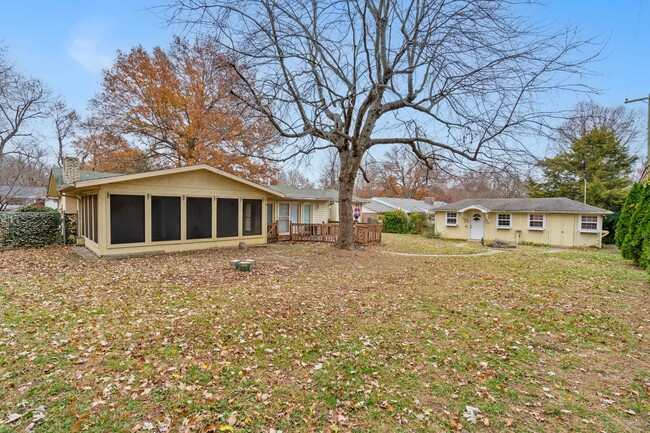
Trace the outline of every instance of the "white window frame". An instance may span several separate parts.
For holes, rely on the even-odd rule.
[[[528,230],[532,230],[541,231],[545,230],[546,226],[546,214],[535,213],[533,214],[529,214],[528,217]],[[531,226],[531,217],[533,217],[534,216],[541,216],[542,218],[542,227]]]
[[[596,215],[580,215],[579,218],[579,232],[588,233],[599,233],[600,231],[600,218]],[[587,229],[583,228],[583,223],[585,223],[582,219],[586,217],[591,218],[596,218],[596,228],[594,229]],[[593,224],[593,221],[589,221],[588,224]]]
[[[457,226],[458,224],[458,213],[456,212],[446,212],[446,226]],[[455,216],[453,217],[455,221],[456,222],[452,223],[449,222],[451,214]]]
[[[512,214],[508,213],[497,213],[496,218],[496,228],[499,229],[511,229],[512,227]],[[507,216],[508,218],[508,225],[501,225],[500,222],[500,216]]]

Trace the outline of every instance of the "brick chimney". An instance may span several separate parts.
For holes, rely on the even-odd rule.
[[[435,204],[436,197],[434,196],[426,196],[424,199],[425,203],[431,205]]]
[[[65,184],[69,184],[74,183],[80,180],[80,161],[78,158],[70,157],[64,157],[63,160],[63,179]]]

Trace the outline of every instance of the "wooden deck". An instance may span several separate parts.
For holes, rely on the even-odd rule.
[[[323,242],[334,243],[338,239],[339,233],[339,223],[306,224],[302,223],[291,223],[289,233],[284,234],[280,234],[278,230],[278,222],[267,225],[267,242],[285,241],[308,242]],[[360,244],[381,242],[382,224],[374,224],[354,223],[355,238],[355,242]]]

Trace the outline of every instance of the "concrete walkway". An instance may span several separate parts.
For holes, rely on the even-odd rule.
[[[92,263],[97,262],[99,259],[96,255],[91,252],[86,248],[81,246],[72,246],[72,251],[86,261]]]
[[[479,253],[463,254],[420,254],[408,253],[389,251],[382,251],[383,253],[403,256],[418,257],[469,257],[486,256],[493,255],[505,252],[504,250],[490,250],[488,251]]]

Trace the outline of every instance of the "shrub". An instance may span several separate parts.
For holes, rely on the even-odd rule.
[[[423,233],[423,231],[429,227],[429,220],[427,214],[423,213],[416,212],[409,215],[409,231],[413,234],[419,234]]]
[[[435,227],[431,227],[426,229],[422,232],[422,236],[429,239],[437,239],[441,238],[441,234],[435,230]]]
[[[383,233],[409,233],[409,224],[408,217],[404,211],[400,210],[396,210],[394,211],[384,213],[382,220],[383,222]]]
[[[603,229],[608,231],[608,233],[603,239],[603,244],[614,244],[617,231],[617,224],[620,217],[620,213],[616,212],[616,213],[603,217]]]
[[[621,248],[630,226],[630,221],[635,210],[643,194],[644,186],[640,183],[634,184],[629,193],[616,224],[616,232],[614,236],[615,244],[620,248]]]
[[[59,212],[55,209],[43,206],[31,205],[27,205],[16,210],[16,212],[42,212],[46,213]]]
[[[42,212],[30,211],[24,212],[6,212],[0,213],[0,247],[39,247],[53,244],[58,242],[60,237],[60,230],[61,218],[59,213],[47,211]]]
[[[644,236],[650,221],[650,187],[643,187],[642,196],[635,208],[628,225],[628,230],[621,246],[621,252],[624,258],[632,260],[638,265],[642,254]]]

